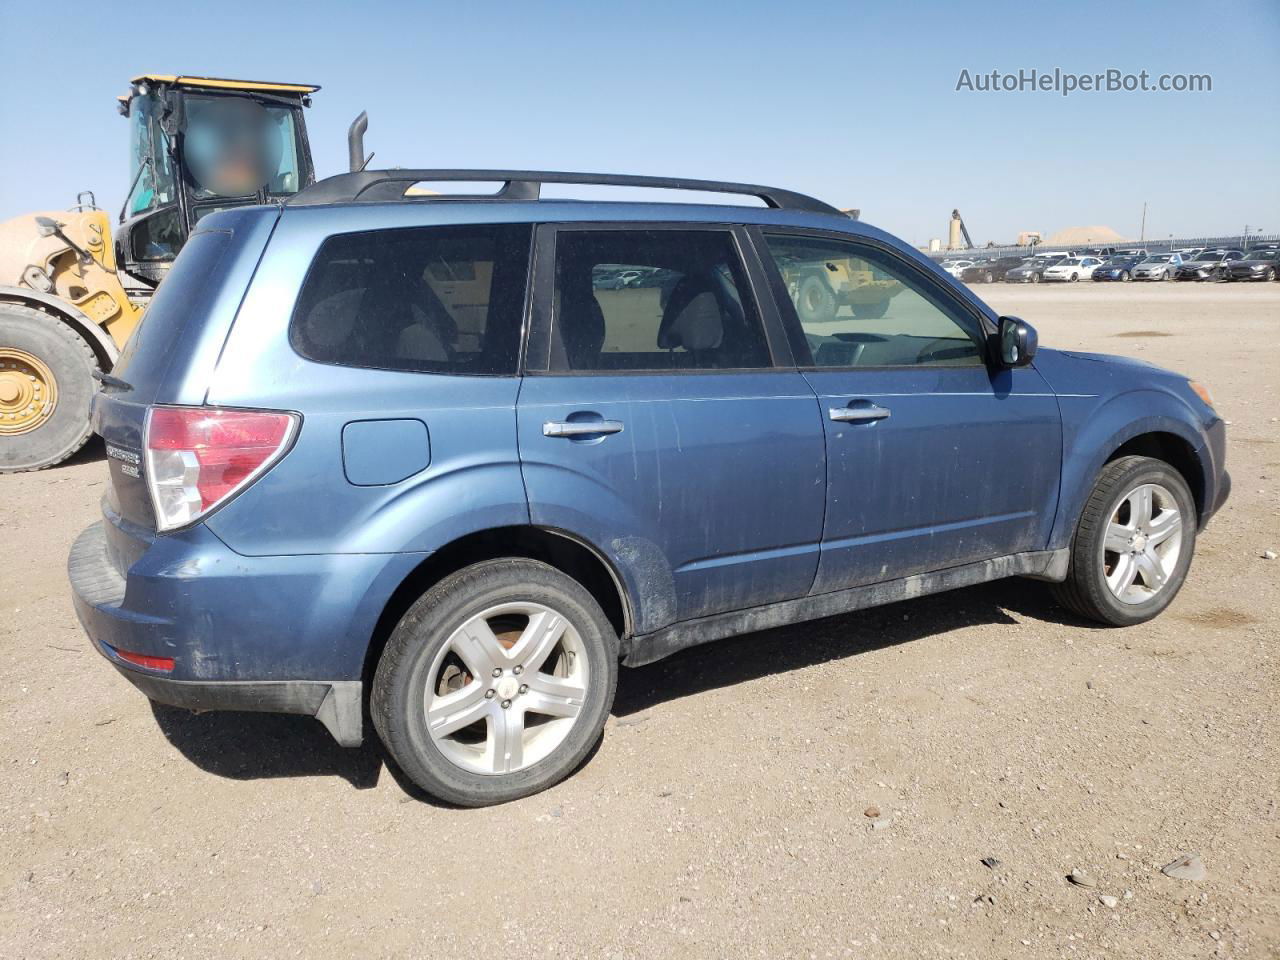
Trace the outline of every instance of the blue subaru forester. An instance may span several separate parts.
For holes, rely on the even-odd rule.
[[[1115,626],[1146,622],[1170,603],[1187,575],[1197,533],[1228,496],[1224,427],[1203,387],[1143,362],[1041,349],[1029,324],[1000,316],[909,246],[810,197],[768,187],[641,177],[500,171],[393,170],[345,174],[311,186],[283,205],[244,207],[203,218],[93,406],[111,472],[101,521],[79,536],[68,561],[78,615],[97,649],[149,698],[189,708],[296,712],[318,717],[342,745],[360,745],[366,709],[390,757],[423,789],[454,804],[481,805],[528,795],[567,776],[600,738],[621,663],[645,664],[694,644],[1013,575],[1048,580],[1075,613]],[[543,182],[693,189],[755,196],[764,206],[539,200]],[[405,196],[416,181],[500,181],[494,196]]]

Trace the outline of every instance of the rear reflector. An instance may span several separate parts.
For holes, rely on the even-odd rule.
[[[154,407],[149,410],[145,438],[147,477],[159,531],[171,530],[191,523],[251,483],[281,458],[292,440],[299,418],[290,412],[227,410],[203,407]]]
[[[150,656],[127,651],[112,647],[117,656],[129,663],[149,669],[167,672],[173,671],[176,661],[172,658]]]

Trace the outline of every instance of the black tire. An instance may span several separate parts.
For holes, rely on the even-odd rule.
[[[580,584],[549,565],[533,560],[512,558],[481,562],[448,576],[425,593],[401,619],[382,654],[372,683],[370,714],[384,746],[410,780],[430,794],[449,803],[471,807],[507,802],[545,790],[573,772],[599,740],[614,699],[618,668],[618,640],[616,632],[592,595]],[[581,711],[564,740],[540,761],[510,773],[486,774],[472,772],[450,760],[435,743],[427,729],[424,696],[434,658],[458,627],[488,607],[507,602],[534,602],[549,606],[567,618],[581,639],[587,658],[589,680]]]
[[[887,312],[890,302],[887,297],[886,299],[872,303],[860,304],[853,304],[850,308],[855,317],[862,319],[876,319],[883,318]]]
[[[1149,621],[1163,611],[1176,596],[1186,577],[1194,552],[1197,516],[1193,497],[1182,475],[1166,462],[1147,457],[1129,456],[1112,461],[1103,467],[1081,513],[1072,542],[1068,575],[1063,583],[1053,585],[1055,595],[1059,602],[1082,617],[1112,626],[1128,626]],[[1127,494],[1141,483],[1158,483],[1174,495],[1182,519],[1182,546],[1176,566],[1165,585],[1148,601],[1136,604],[1124,603],[1112,593],[1106,582],[1103,557],[1103,539],[1113,513]]]
[[[43,423],[28,432],[10,436],[0,435],[0,473],[40,470],[62,462],[82,448],[90,436],[89,407],[95,388],[93,373],[99,366],[96,356],[85,340],[56,316],[19,304],[0,302],[0,348],[15,348],[37,358],[47,366],[56,384],[57,398],[53,412]]]
[[[1133,279],[1129,271],[1125,270],[1122,273],[1120,278],[1122,282],[1129,282]]]
[[[1033,272],[1030,277],[1030,282],[1037,284],[1042,282],[1042,278],[1040,274]]]
[[[1264,281],[1274,281],[1277,276],[1277,271],[1273,268],[1267,268],[1264,275]]]
[[[995,277],[991,271],[986,271],[983,275],[983,282],[987,284],[993,283],[995,281]]]
[[[834,292],[822,277],[811,274],[802,279],[798,287],[796,308],[802,324],[832,322],[836,317],[838,306]]]
[[[1069,282],[1077,282],[1079,279],[1079,275],[1076,273],[1072,273],[1069,279]]]

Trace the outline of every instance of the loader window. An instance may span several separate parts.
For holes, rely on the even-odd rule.
[[[175,186],[165,136],[159,127],[158,116],[161,108],[155,95],[135,96],[129,105],[130,139],[130,181],[132,189],[127,202],[128,214],[133,215],[176,201]]]
[[[182,142],[182,153],[193,185],[195,200],[252,196],[262,189],[271,195],[295,193],[301,186],[297,133],[293,110],[288,107],[261,104],[253,100],[236,97],[189,97],[185,101],[186,114]]]
[[[527,225],[467,225],[383,230],[333,236],[325,241],[311,266],[298,299],[290,330],[291,343],[302,356],[319,362],[349,366],[462,375],[512,375],[516,372],[532,229]]]

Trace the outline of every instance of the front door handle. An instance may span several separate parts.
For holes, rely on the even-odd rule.
[[[829,409],[829,418],[834,421],[843,422],[866,422],[882,420],[890,417],[891,413],[890,409],[882,407],[868,401],[858,401],[856,405],[852,405],[840,408],[833,407]]]
[[[543,424],[543,434],[547,437],[575,437],[614,434],[621,432],[624,426],[621,421],[611,420],[585,420],[583,421],[548,421]]]

